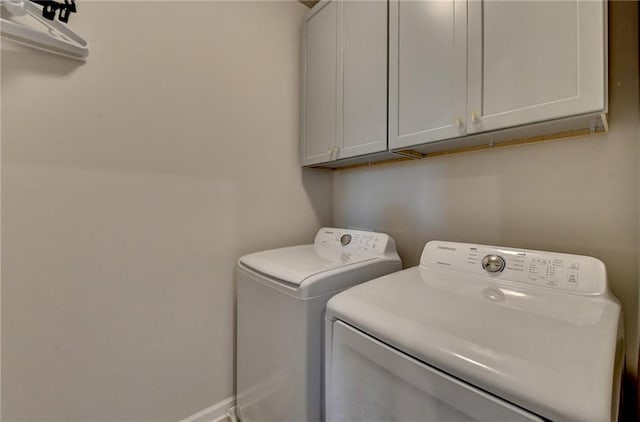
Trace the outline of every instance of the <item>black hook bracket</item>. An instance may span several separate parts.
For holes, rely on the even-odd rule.
[[[43,6],[42,14],[44,18],[51,20],[55,20],[57,11],[58,13],[58,19],[63,22],[67,23],[69,19],[70,13],[76,13],[77,9],[75,4],[75,0],[63,0],[60,2],[53,0],[31,0],[32,2]]]

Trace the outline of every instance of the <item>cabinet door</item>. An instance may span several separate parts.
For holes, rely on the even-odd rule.
[[[302,135],[301,150],[303,166],[330,161],[332,157],[332,149],[337,143],[337,107],[338,71],[337,64],[338,32],[337,28],[338,20],[337,12],[338,8],[335,0],[322,5],[306,18],[303,28],[304,51],[303,56],[303,86]]]
[[[585,0],[541,1],[469,1],[468,133],[487,131],[604,110],[606,106],[606,89],[605,6],[603,1]]]
[[[467,2],[458,0],[434,1],[390,1],[389,19],[389,148],[401,148],[465,135],[467,66]]]
[[[339,24],[342,28],[342,53],[339,57],[339,65],[342,69],[342,89],[339,89],[338,115],[342,127],[340,149],[337,158],[345,158],[387,150],[387,2],[379,1],[340,1],[341,10]]]

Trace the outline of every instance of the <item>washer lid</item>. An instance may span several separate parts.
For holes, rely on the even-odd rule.
[[[505,280],[488,275],[484,276],[453,270],[448,265],[438,269],[424,265],[382,277],[354,287],[333,297],[327,305],[327,319],[338,319],[422,361],[551,420],[610,420],[612,408],[614,368],[621,359],[622,345],[619,303],[606,292],[598,295],[573,294],[563,290]]]
[[[347,267],[359,263],[375,260],[377,256],[350,249],[340,249],[332,246],[314,245],[303,245],[265,251],[243,256],[240,260],[241,264],[255,271],[294,285],[299,285],[305,280],[315,275],[342,267]]]

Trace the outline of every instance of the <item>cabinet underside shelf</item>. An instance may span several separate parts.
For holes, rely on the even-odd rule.
[[[450,140],[419,146],[414,149],[406,149],[393,151],[329,163],[310,167],[315,169],[332,170],[344,170],[383,165],[388,165],[440,156],[529,144],[537,142],[575,138],[590,135],[598,135],[608,132],[608,125],[605,113],[594,116],[580,116],[566,120],[562,120],[551,122],[545,122],[535,126],[524,128],[515,128],[500,132],[480,134],[463,139]],[[566,124],[575,126],[575,122],[580,120],[590,122],[589,126],[578,129],[560,131],[548,134],[519,137],[509,137],[510,133],[535,133],[537,128],[544,130],[556,126],[560,128]]]

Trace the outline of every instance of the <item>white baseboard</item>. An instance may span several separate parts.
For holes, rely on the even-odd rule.
[[[181,422],[223,422],[227,417],[229,412],[235,405],[236,400],[234,395],[213,405],[180,421]]]

